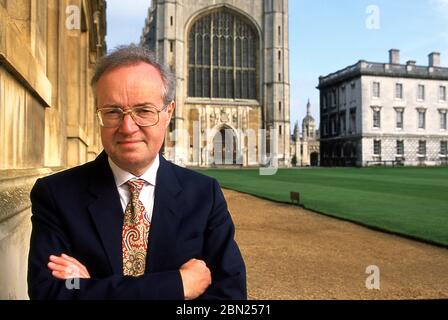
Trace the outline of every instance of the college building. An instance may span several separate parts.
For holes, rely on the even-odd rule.
[[[263,154],[276,148],[279,166],[290,166],[290,120],[288,22],[288,0],[219,0],[215,1],[177,0],[168,1],[154,0],[149,10],[140,43],[155,51],[159,61],[168,65],[176,73],[176,105],[175,114],[166,137],[163,152],[166,158],[180,165],[205,167],[225,165],[254,166],[266,164]]]
[[[291,158],[291,166],[320,166],[320,148],[319,137],[320,133],[315,120],[311,113],[311,105],[309,99],[306,107],[307,112],[302,121],[302,132],[298,123],[298,122],[295,123],[293,132],[291,136],[290,150]]]
[[[430,53],[427,66],[416,65],[415,61],[408,61],[404,64],[400,63],[399,49],[390,49],[388,63],[369,62],[362,60],[353,65],[328,75],[319,77],[320,103],[320,131],[321,165],[326,166],[417,165],[442,165],[447,163],[447,143],[448,139],[447,122],[448,103],[447,98],[448,76],[448,68],[442,67],[440,61],[440,54],[436,52]]]

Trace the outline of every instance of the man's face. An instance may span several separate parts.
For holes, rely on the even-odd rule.
[[[166,130],[171,118],[175,105],[172,101],[165,111],[159,112],[159,121],[156,125],[149,127],[139,127],[129,114],[125,116],[120,126],[116,128],[109,128],[101,127],[101,136],[103,147],[111,159],[121,168],[138,176],[142,174],[149,168],[162,146]],[[118,107],[127,110],[135,106],[151,104],[160,110],[164,107],[162,96],[163,84],[159,71],[147,63],[139,63],[135,65],[119,67],[106,72],[99,78],[96,88],[97,104],[98,108],[109,107]]]

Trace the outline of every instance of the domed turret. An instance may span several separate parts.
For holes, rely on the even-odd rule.
[[[310,111],[311,105],[309,100],[308,98],[307,109],[307,114],[304,118],[302,122],[303,134],[303,138],[306,139],[310,138],[312,139],[315,137],[316,125],[315,119],[311,116],[311,112]]]

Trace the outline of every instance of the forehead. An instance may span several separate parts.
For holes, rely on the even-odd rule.
[[[154,67],[146,63],[138,63],[131,65],[117,67],[106,71],[98,80],[96,88],[96,93],[98,102],[105,103],[117,103],[115,102],[127,103],[136,102],[133,100],[148,99],[152,101],[162,99],[163,85],[163,81],[160,72]]]

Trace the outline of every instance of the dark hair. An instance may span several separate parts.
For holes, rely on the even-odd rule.
[[[153,52],[147,48],[133,44],[130,45],[118,46],[110,53],[100,58],[96,65],[94,76],[92,77],[91,84],[94,90],[96,90],[96,85],[99,79],[106,71],[122,66],[127,66],[136,64],[140,62],[146,63],[157,69],[160,73],[164,86],[162,94],[162,98],[165,105],[169,104],[174,99],[175,93],[175,77],[172,71],[165,65],[158,63]]]

